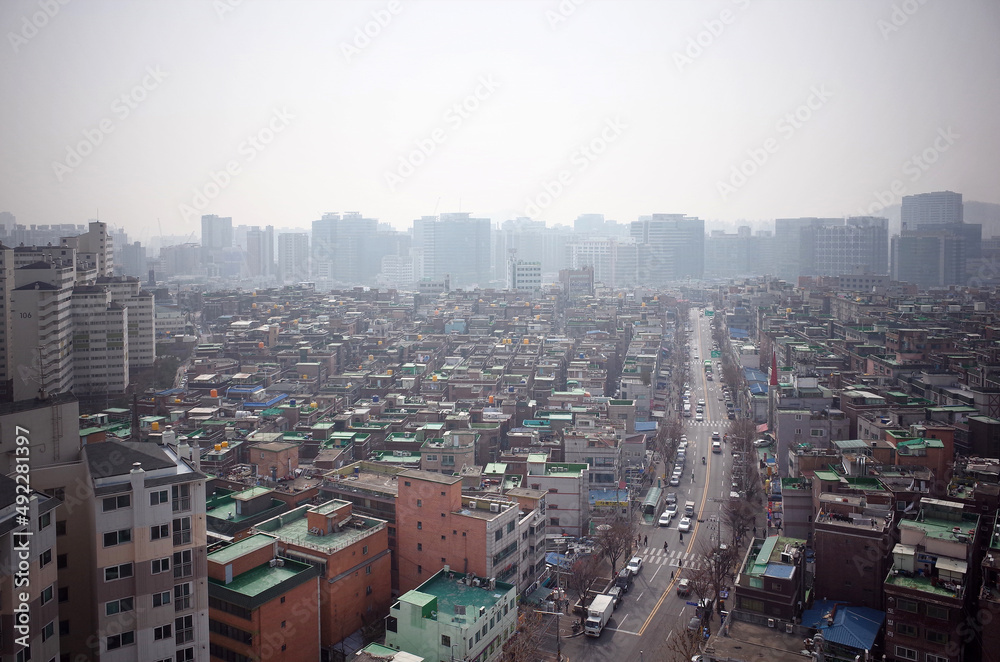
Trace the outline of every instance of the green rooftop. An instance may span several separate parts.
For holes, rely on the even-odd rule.
[[[931,577],[923,576],[909,576],[897,575],[890,571],[885,581],[886,584],[917,590],[941,596],[950,597],[958,597],[954,590],[945,589],[942,582],[935,585],[931,580]]]
[[[218,580],[209,578],[210,587],[214,585],[252,598],[279,586],[283,583],[303,573],[314,573],[313,566],[284,558],[282,567],[271,567],[267,564],[263,564],[253,569],[235,576],[228,585]],[[210,560],[213,555],[209,555]]]
[[[514,587],[512,585],[497,581],[494,589],[490,590],[487,583],[481,586],[470,586],[458,580],[466,576],[461,573],[450,573],[451,577],[442,570],[415,590],[411,590],[400,597],[398,601],[419,606],[426,616],[430,618],[430,612],[435,611],[446,619],[458,619],[457,623],[470,624],[478,621],[480,608],[489,609],[503,600]],[[455,612],[455,606],[465,607],[464,614]]]
[[[307,510],[316,506],[304,505],[261,523],[256,526],[257,531],[270,533],[284,541],[320,551],[326,554],[345,548],[371,535],[385,526],[385,521],[352,514],[350,523],[339,530],[325,535],[310,534],[306,514]],[[339,507],[349,503],[335,499],[330,502]]]
[[[238,542],[233,543],[208,554],[208,559],[217,563],[226,564],[245,554],[270,546],[273,547],[277,541],[274,537],[263,534],[254,534]]]

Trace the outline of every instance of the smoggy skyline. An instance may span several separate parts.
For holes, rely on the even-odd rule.
[[[0,49],[0,79],[7,96],[0,138],[4,150],[2,203],[22,223],[83,223],[96,216],[142,240],[163,234],[198,233],[202,213],[232,216],[235,224],[306,227],[325,212],[356,210],[402,229],[419,216],[459,210],[498,221],[525,215],[554,224],[594,212],[624,223],[653,212],[684,213],[729,223],[787,216],[842,216],[876,212],[907,194],[952,189],[970,200],[1000,203],[995,174],[1000,166],[1000,133],[994,109],[1000,101],[1000,45],[992,34],[1000,21],[1000,4],[987,1],[929,2],[586,2],[296,2],[209,0],[170,2],[51,2],[0,4],[7,45]]]

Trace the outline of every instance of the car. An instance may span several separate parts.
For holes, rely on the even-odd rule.
[[[613,586],[607,590],[606,594],[613,598],[614,608],[617,609],[620,605],[623,599],[623,593],[622,589],[618,586]]]
[[[641,557],[636,556],[631,558],[627,565],[627,567],[633,575],[638,575],[641,570],[642,564],[643,562]]]
[[[688,622],[687,629],[691,631],[696,632],[700,631],[702,627],[701,622],[702,624],[701,618],[694,616]]]
[[[704,399],[699,399],[697,403],[698,405],[703,407],[706,404]]]
[[[677,585],[676,589],[677,595],[681,597],[685,597],[689,596],[691,592],[690,581],[686,578],[680,580]]]
[[[688,517],[683,517],[679,522],[678,527],[679,532],[689,532],[691,528],[691,519]]]
[[[666,494],[665,500],[668,505],[677,503],[677,496],[675,492],[670,492]]]
[[[676,476],[678,475],[673,475],[669,480],[668,484],[669,486],[674,487],[679,486],[680,482],[678,477]]]
[[[667,504],[663,514],[669,514],[670,518],[676,517],[677,510],[677,506],[676,502]]]
[[[712,431],[712,437],[711,435],[712,440],[719,440],[720,438],[720,432],[718,431]]]
[[[721,453],[721,443],[718,441],[713,441],[712,444],[712,452],[715,453]]]
[[[662,527],[669,526],[669,525],[676,510],[672,511],[665,510],[660,516],[658,520],[658,525]]]
[[[627,568],[622,568],[618,573],[616,578],[615,585],[620,588],[622,593],[628,593],[628,591],[631,587],[633,583],[633,573]]]
[[[753,445],[758,448],[769,446],[772,444],[771,440],[765,439],[760,439],[755,441]]]
[[[727,414],[727,418],[730,420],[735,420],[736,417],[734,412],[731,409]]]
[[[695,415],[695,420],[700,422],[704,420],[703,414],[699,413]]]
[[[713,381],[713,375],[710,373],[706,375],[706,380],[709,381]]]

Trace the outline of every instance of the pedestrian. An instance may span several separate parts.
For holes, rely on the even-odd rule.
[[[757,535],[757,527],[755,526],[753,528],[753,532],[755,538]]]
[[[668,548],[668,542],[666,541],[665,540],[663,546],[664,552],[667,552]]]
[[[675,577],[675,571],[671,571],[671,579],[672,581]]]
[[[648,547],[648,536],[644,536],[644,546],[647,547]]]

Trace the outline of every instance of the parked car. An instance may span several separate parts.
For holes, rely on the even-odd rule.
[[[678,583],[676,590],[677,595],[681,597],[686,597],[691,594],[690,581],[687,579],[681,579]]]
[[[631,571],[633,575],[638,575],[641,570],[642,564],[643,562],[641,557],[637,556],[631,558],[626,568]]]
[[[768,439],[759,439],[754,442],[754,446],[759,448],[762,447],[770,446],[772,442]]]
[[[668,492],[665,498],[665,501],[668,505],[677,503],[677,495],[673,492]]]
[[[678,477],[677,475],[673,475],[669,480],[668,485],[672,487],[674,487],[679,486],[680,482]]]
[[[623,594],[622,589],[618,586],[613,586],[609,589],[608,589],[606,594],[612,597],[614,602],[614,609],[619,607],[623,599]]]

